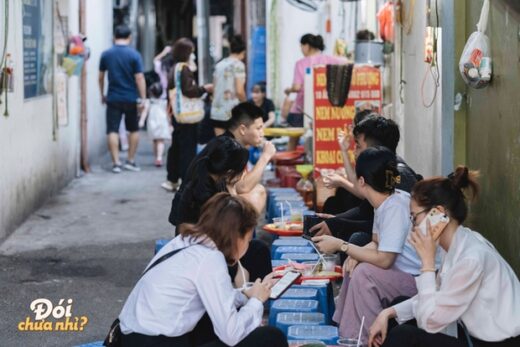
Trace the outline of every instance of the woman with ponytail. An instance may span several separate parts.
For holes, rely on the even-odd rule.
[[[368,148],[359,155],[356,163],[357,189],[368,201],[374,209],[374,219],[372,237],[372,242],[362,248],[331,236],[319,236],[312,238],[320,250],[325,253],[344,252],[348,257],[344,265],[345,276],[338,299],[333,320],[339,324],[340,336],[357,339],[363,318],[364,322],[361,338],[362,346],[367,343],[368,329],[382,309],[389,306],[390,302],[401,296],[413,296],[417,292],[414,277],[420,273],[420,261],[412,246],[407,240],[411,227],[409,216],[410,196],[407,192],[395,188],[401,178],[397,169],[397,155],[385,147],[377,146]]]
[[[476,197],[478,193],[477,173],[461,166],[447,177],[437,177],[418,182],[413,188],[410,209],[410,214],[414,227],[410,240],[421,260],[421,274],[416,278],[418,294],[410,299],[381,311],[375,322],[370,329],[369,345],[390,347],[425,346],[475,346],[520,346],[520,282],[512,269],[487,239],[463,225],[468,213],[467,199]],[[448,217],[450,223],[434,231],[427,222],[427,231],[424,235],[418,227],[433,207]],[[437,274],[434,268],[434,255],[439,245],[446,252],[441,269]],[[415,318],[417,325],[403,324],[390,330],[387,336],[389,318],[395,318],[399,324]]]
[[[296,98],[290,109],[287,119],[288,124],[293,127],[304,127],[303,117],[304,108],[304,79],[307,68],[310,68],[315,65],[340,64],[344,64],[348,61],[344,58],[323,54],[325,47],[323,39],[321,35],[314,35],[309,33],[302,36],[300,40],[300,45],[301,51],[304,57],[297,61],[295,67],[294,72],[293,83],[291,87],[285,89],[285,94],[288,96],[293,93],[297,93]],[[299,138],[290,138],[289,151],[295,148]]]

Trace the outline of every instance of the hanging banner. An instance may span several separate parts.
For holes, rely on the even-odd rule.
[[[314,91],[314,123],[313,132],[315,178],[320,177],[320,169],[330,169],[335,170],[343,166],[343,161],[337,138],[339,130],[347,131],[352,128],[353,120],[356,113],[363,110],[369,109],[380,114],[382,107],[382,90],[381,71],[377,68],[370,66],[354,66],[351,84],[347,100],[344,107],[335,107],[329,102],[327,92],[327,85],[326,66],[314,66],[314,79],[313,83]],[[352,142],[349,151],[350,162],[354,162],[354,146]]]

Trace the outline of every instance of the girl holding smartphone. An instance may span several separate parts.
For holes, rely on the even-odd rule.
[[[478,233],[462,225],[467,218],[468,209],[464,192],[469,190],[474,198],[478,192],[476,174],[465,167],[458,167],[456,171],[448,177],[437,177],[418,182],[413,188],[410,208],[411,216],[416,232],[411,234],[410,241],[416,250],[422,262],[421,275],[416,278],[418,294],[410,299],[381,311],[370,330],[369,337],[369,346],[399,347],[416,346],[472,346],[476,347],[489,346],[520,346],[520,282],[512,269],[488,240]],[[417,226],[426,218],[426,214],[434,208],[447,215],[449,223],[437,233],[428,222],[427,233],[423,234]],[[446,252],[441,269],[437,275],[434,266],[434,257],[438,245]],[[402,324],[390,330],[387,336],[389,318],[395,318],[399,324],[415,319],[418,325]]]

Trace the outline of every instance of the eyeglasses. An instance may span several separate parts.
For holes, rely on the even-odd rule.
[[[429,211],[429,209],[425,209],[415,213],[411,212],[409,217],[411,222],[413,226],[416,226],[416,220],[419,215],[425,213]]]

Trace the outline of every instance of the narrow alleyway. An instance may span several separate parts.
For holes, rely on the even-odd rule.
[[[51,199],[12,234],[0,247],[0,310],[5,318],[0,321],[0,331],[6,332],[0,344],[6,347],[17,346],[70,346],[102,339],[118,313],[139,275],[153,254],[155,239],[171,237],[172,229],[167,220],[173,194],[164,191],[160,186],[165,177],[165,170],[152,167],[151,147],[147,139],[141,139],[139,161],[142,171],[137,173],[125,171],[118,176],[108,171],[110,159],[105,157],[101,166],[95,167],[94,172],[74,181],[58,195]],[[35,314],[29,308],[31,301],[44,297],[57,306],[60,299],[73,299],[72,316],[86,316],[89,320],[82,332],[18,332],[18,323]]]

